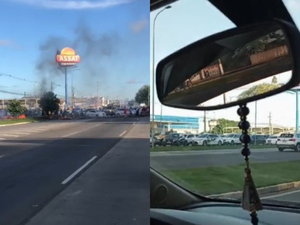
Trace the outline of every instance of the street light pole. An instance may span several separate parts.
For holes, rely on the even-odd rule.
[[[297,134],[299,130],[299,96],[298,92],[299,94],[299,89],[292,89],[285,92],[288,93],[294,93],[296,96],[296,123],[295,128]]]
[[[159,15],[164,11],[171,8],[171,6],[166,6],[166,7],[157,13],[153,21],[153,31],[152,54],[152,90],[153,88],[152,95],[152,130],[151,128],[152,134],[152,148],[154,148],[154,101],[155,79],[155,23],[158,16]]]

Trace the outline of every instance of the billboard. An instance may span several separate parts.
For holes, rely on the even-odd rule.
[[[80,56],[78,55],[76,55],[76,53],[74,49],[67,47],[65,48],[63,48],[60,52],[58,49],[56,56],[56,61],[59,65],[64,67],[73,66],[80,62]]]

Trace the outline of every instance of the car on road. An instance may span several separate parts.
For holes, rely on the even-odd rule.
[[[86,112],[86,116],[89,117],[105,117],[106,115],[106,113],[102,111],[94,110],[90,110]]]
[[[278,151],[282,152],[283,151],[286,149],[292,149],[295,151],[300,151],[300,133],[283,133],[278,137],[276,145],[278,149]]]

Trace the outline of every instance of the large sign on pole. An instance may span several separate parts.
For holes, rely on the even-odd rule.
[[[65,47],[67,48],[63,48],[60,52],[58,49],[56,56],[56,62],[60,65],[58,66],[66,67],[70,66],[74,66],[78,63],[80,62],[80,56],[76,54],[75,50],[69,47]]]

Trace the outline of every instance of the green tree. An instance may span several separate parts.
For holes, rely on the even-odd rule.
[[[57,97],[57,95],[52,92],[45,92],[39,101],[39,104],[43,111],[44,115],[50,115],[58,112],[59,108],[60,101]]]
[[[144,86],[140,88],[138,92],[137,92],[135,97],[135,101],[140,104],[141,103],[146,103],[144,104],[149,105],[149,99],[150,87],[149,85],[144,85]]]
[[[238,96],[238,100],[240,100],[255,96],[261,94],[265,93],[278,88],[280,87],[280,85],[276,83],[261,83],[263,84],[259,84],[252,87],[247,90],[246,90],[239,95]]]
[[[26,112],[26,107],[22,106],[21,101],[17,100],[12,100],[7,107],[7,111],[13,116],[17,118],[22,114]]]
[[[240,122],[237,121],[229,120],[222,118],[220,119],[218,119],[218,125],[216,126],[212,129],[212,133],[219,134],[223,134],[224,128],[229,127],[238,127],[238,123]]]

